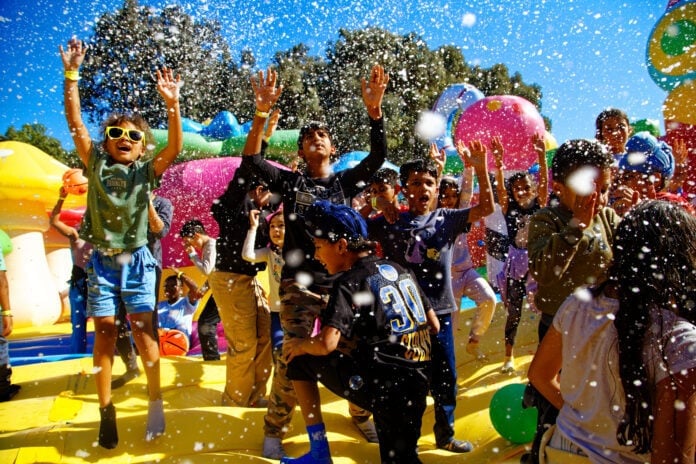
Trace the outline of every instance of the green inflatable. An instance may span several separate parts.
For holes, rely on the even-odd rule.
[[[493,426],[498,433],[504,438],[513,443],[520,444],[528,443],[532,441],[534,437],[536,429],[538,412],[536,408],[523,408],[522,402],[524,393],[526,386],[523,384],[509,384],[498,390],[492,397],[489,407],[489,415]]]
[[[178,162],[222,156],[240,156],[246,140],[246,135],[234,136],[224,140],[209,139],[199,134],[190,132],[183,132],[183,150],[175,162]],[[297,140],[299,136],[299,130],[277,130],[271,137],[265,154],[272,158],[293,156],[297,151]],[[154,153],[160,151],[167,143],[168,130],[158,129],[152,129],[154,140]]]
[[[266,152],[266,156],[273,158],[275,157],[290,156],[294,155],[297,151],[298,147],[297,142],[299,135],[299,130],[276,130],[270,138]],[[246,134],[240,136],[230,137],[223,142],[221,153],[222,155],[237,156],[241,156],[242,150],[246,141]]]
[[[10,238],[6,232],[0,229],[0,249],[2,250],[2,254],[5,256],[12,252],[13,248],[13,245]]]

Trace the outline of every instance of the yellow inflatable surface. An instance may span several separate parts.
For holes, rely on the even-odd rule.
[[[220,402],[225,376],[225,361],[205,362],[200,357],[171,357],[162,359],[162,381],[166,420],[166,433],[151,443],[144,442],[147,408],[145,375],[112,392],[116,408],[120,443],[113,451],[97,446],[99,419],[96,391],[89,358],[15,367],[12,380],[22,386],[20,393],[10,402],[0,403],[0,463],[156,462],[165,463],[243,463],[279,462],[261,457],[264,409],[222,407]],[[517,372],[511,375],[499,373],[503,357],[503,329],[506,315],[502,305],[498,305],[493,323],[482,342],[482,350],[488,354],[488,362],[475,361],[465,351],[472,311],[461,312],[460,328],[456,331],[459,391],[455,425],[457,438],[470,440],[476,448],[470,453],[456,455],[437,449],[432,431],[434,420],[432,400],[428,400],[419,447],[421,460],[426,464],[447,463],[518,463],[525,446],[511,443],[497,434],[490,422],[488,408],[492,395],[500,388],[510,383],[526,382],[526,372],[536,345],[537,315],[524,312],[518,333],[516,351]],[[347,402],[322,388],[323,411],[334,462],[338,464],[379,462],[378,445],[366,443],[347,415]],[[298,409],[285,440],[286,451],[293,457],[308,451],[308,442],[301,416]],[[114,375],[121,375],[125,369],[118,358],[115,362]]]

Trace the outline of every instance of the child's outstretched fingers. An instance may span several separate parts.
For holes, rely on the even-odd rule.
[[[166,67],[156,70],[157,89],[161,96],[168,102],[175,102],[179,100],[181,83],[180,75],[177,74],[175,78],[173,71]]]
[[[495,160],[496,165],[502,166],[504,153],[504,148],[500,136],[495,136],[491,138],[491,150]]]
[[[480,140],[474,140],[469,143],[469,153],[467,157],[467,161],[476,169],[486,166],[487,160],[487,152],[486,148]]]
[[[532,134],[532,145],[540,160],[543,158],[545,160],[546,147],[545,146],[544,136],[538,133]]]
[[[252,77],[250,78],[252,87],[255,97],[255,103],[257,111],[264,112],[269,112],[281,95],[283,87],[281,86],[277,86],[277,73],[273,68],[268,68],[265,77],[263,71],[258,71],[256,78]]]
[[[381,109],[382,99],[387,87],[390,78],[381,65],[376,65],[372,68],[369,80],[361,79],[361,85],[362,95],[364,103],[372,119],[381,117]]]
[[[440,150],[435,142],[430,144],[429,155],[430,157],[435,163],[437,165],[438,173],[442,173],[444,169],[446,162],[446,153],[444,149]]]
[[[62,45],[59,45],[59,50],[65,71],[78,71],[83,61],[88,47],[75,37],[72,37],[67,45],[67,49],[64,49]]]

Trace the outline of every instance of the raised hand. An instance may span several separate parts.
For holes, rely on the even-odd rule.
[[[457,146],[457,150],[464,164],[472,166],[477,173],[482,169],[487,168],[487,149],[480,140],[474,140],[470,142],[467,148],[462,141],[458,141]]]
[[[538,161],[541,167],[546,165],[546,147],[543,135],[538,133],[533,134],[531,139],[534,151],[537,155]]]
[[[255,209],[249,212],[250,229],[251,228],[257,228],[259,224],[260,211]]]
[[[385,73],[384,68],[380,65],[376,65],[372,68],[369,80],[362,79],[361,84],[362,98],[369,115],[373,119],[378,119],[382,117],[381,107],[383,97],[389,81],[389,76]]]
[[[250,79],[255,98],[255,102],[256,110],[264,113],[269,112],[276,103],[282,92],[283,86],[277,86],[277,73],[273,68],[268,68],[265,77],[263,71],[258,71],[256,78],[252,75]]]
[[[434,142],[430,144],[429,154],[430,158],[434,161],[437,167],[438,174],[441,175],[444,169],[446,162],[446,153],[444,149],[439,150]]]
[[[64,50],[62,45],[59,46],[59,50],[65,71],[78,71],[84,59],[88,47],[75,37],[72,37],[68,43],[67,50]]]
[[[491,140],[491,150],[494,157],[495,162],[497,169],[504,169],[503,159],[504,153],[504,148],[500,136],[494,136]]]
[[[179,102],[180,93],[180,89],[183,84],[179,75],[174,76],[173,71],[168,68],[164,67],[161,70],[156,70],[157,84],[157,89],[167,105],[173,104]]]

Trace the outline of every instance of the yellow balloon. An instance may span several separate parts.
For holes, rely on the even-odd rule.
[[[696,125],[696,82],[692,81],[681,85],[669,93],[663,104],[663,116],[665,121],[674,121],[691,125]]]

